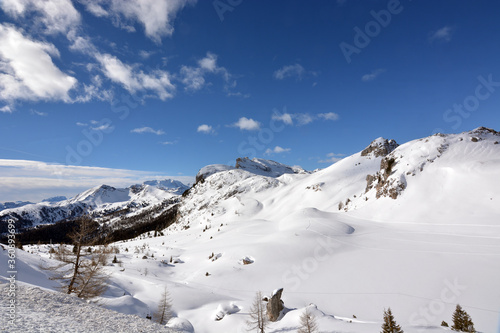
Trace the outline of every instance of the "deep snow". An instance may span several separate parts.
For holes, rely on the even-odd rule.
[[[459,134],[443,136],[437,135],[403,144],[390,153],[396,161],[389,177],[405,181],[406,186],[396,199],[385,197],[376,198],[375,188],[367,191],[366,177],[379,173],[382,156],[355,154],[315,173],[287,173],[277,177],[257,175],[242,169],[218,169],[189,192],[180,209],[179,223],[171,226],[159,237],[142,236],[138,239],[112,244],[121,250],[117,257],[122,263],[105,267],[112,274],[109,291],[98,301],[106,308],[144,317],[156,308],[164,286],[169,289],[177,322],[200,333],[223,332],[244,332],[249,309],[257,290],[268,296],[277,288],[284,288],[283,299],[287,309],[279,321],[270,325],[268,332],[293,332],[298,328],[300,315],[307,305],[316,316],[321,332],[379,332],[384,308],[391,307],[397,321],[407,333],[447,331],[439,325],[443,320],[451,324],[452,312],[458,302],[470,314],[479,332],[500,332],[500,221],[500,153],[499,136],[483,129]],[[20,281],[49,287],[45,272],[38,271],[35,264],[41,257],[48,261],[48,245],[32,245],[19,252]],[[7,268],[0,266],[1,275]]]

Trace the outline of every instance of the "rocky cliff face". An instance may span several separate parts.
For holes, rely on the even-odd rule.
[[[377,138],[367,147],[361,152],[361,156],[369,156],[371,155],[375,157],[385,156],[392,152],[393,151],[399,146],[395,140],[389,140],[382,138]]]

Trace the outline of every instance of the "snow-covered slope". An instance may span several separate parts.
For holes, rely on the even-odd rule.
[[[348,332],[371,333],[380,331],[383,311],[390,306],[397,321],[407,333],[447,332],[440,325],[443,320],[450,324],[456,304],[460,304],[471,316],[478,332],[498,332],[500,301],[500,221],[500,182],[500,134],[480,127],[474,131],[451,135],[437,135],[399,145],[393,141],[378,138],[362,151],[314,173],[261,171],[261,166],[271,166],[271,162],[263,160],[251,161],[252,168],[210,167],[202,169],[203,179],[185,194],[178,210],[178,221],[163,231],[164,235],[157,237],[145,236],[114,244],[121,252],[116,256],[121,263],[106,267],[111,276],[110,289],[99,301],[107,308],[143,317],[157,305],[164,285],[171,293],[175,315],[188,321],[197,333],[244,332],[255,293],[260,290],[268,297],[276,288],[284,288],[283,299],[286,308],[279,321],[272,323],[266,332],[293,332],[298,329],[300,315],[306,307],[315,315],[321,332]],[[24,249],[46,257],[47,247],[35,245]],[[103,205],[113,205],[112,196],[103,196]]]

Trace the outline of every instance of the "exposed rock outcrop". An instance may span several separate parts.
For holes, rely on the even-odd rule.
[[[372,155],[375,157],[385,156],[389,154],[399,146],[395,140],[389,140],[382,138],[377,138],[367,147],[361,152],[361,156],[367,156]]]
[[[376,190],[376,198],[385,197],[389,197],[395,200],[399,195],[406,187],[406,181],[402,175],[400,179],[393,178],[389,178],[393,172],[394,167],[397,163],[397,161],[392,155],[388,155],[381,160],[380,171],[373,175],[367,175],[366,179],[367,185],[365,192],[367,192],[373,188],[377,189]]]
[[[267,314],[269,321],[273,322],[277,321],[279,317],[281,312],[284,308],[284,303],[281,299],[282,291],[283,293],[283,288],[274,291],[271,298],[268,300],[267,307]]]

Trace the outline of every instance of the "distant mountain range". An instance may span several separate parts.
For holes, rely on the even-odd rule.
[[[238,158],[234,166],[216,164],[201,168],[196,177],[196,184],[191,188],[177,180],[153,180],[123,188],[117,188],[106,185],[97,186],[81,193],[72,198],[58,197],[47,199],[39,203],[21,202],[8,202],[0,205],[0,220],[3,226],[9,218],[19,221],[19,229],[34,227],[38,225],[50,224],[88,214],[102,222],[108,223],[143,213],[172,200],[180,204],[180,221],[190,220],[207,212],[224,212],[224,202],[236,197],[250,196],[254,193],[266,192],[269,197],[275,196],[275,189],[288,185],[294,188],[293,193],[280,193],[273,200],[273,205],[279,204],[291,207],[314,199],[314,206],[330,211],[353,211],[368,206],[378,207],[374,214],[378,216],[388,216],[388,212],[401,211],[409,198],[424,200],[440,191],[446,192],[438,195],[452,197],[458,194],[449,192],[462,173],[465,167],[472,174],[468,176],[477,178],[474,190],[478,196],[486,195],[483,190],[490,180],[488,172],[478,170],[493,170],[498,162],[500,133],[487,128],[481,127],[472,131],[459,134],[439,134],[399,145],[393,140],[378,138],[359,153],[349,156],[325,169],[313,172],[263,159]],[[374,204],[376,200],[386,198],[399,199],[404,192],[409,192],[397,206],[384,199],[384,203]],[[446,206],[438,208],[442,211],[454,209]],[[249,209],[248,205],[240,210],[239,214]],[[409,205],[416,205],[413,200]]]

